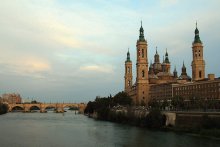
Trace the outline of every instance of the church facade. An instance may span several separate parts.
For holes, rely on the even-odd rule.
[[[139,37],[136,43],[136,58],[137,56],[136,65],[136,81],[133,83],[132,64],[129,51],[127,53],[127,58],[125,62],[125,74],[124,79],[125,83],[124,87],[125,87],[124,91],[133,98],[133,105],[147,105],[150,100],[153,99],[162,100],[171,98],[175,96],[181,96],[186,99],[193,96],[200,96],[208,98],[211,97],[215,97],[216,99],[220,99],[220,79],[215,78],[215,74],[209,74],[207,79],[205,76],[205,62],[203,58],[203,44],[201,40],[200,41],[199,31],[196,23],[195,35],[194,40],[192,44],[192,56],[193,58],[191,66],[192,66],[192,78],[187,74],[186,69],[184,61],[182,67],[182,72],[179,77],[175,67],[173,72],[170,71],[171,67],[167,50],[166,51],[165,55],[162,62],[160,62],[160,57],[158,53],[156,47],[156,52],[154,56],[154,62],[149,65],[148,58],[148,45],[147,41],[144,36],[144,30],[141,23],[141,25],[139,32]],[[200,92],[199,85],[204,85],[200,87],[205,87],[210,83],[216,86],[215,93],[208,91],[207,92],[207,88],[203,88],[203,91]],[[202,92],[207,94],[202,94]]]

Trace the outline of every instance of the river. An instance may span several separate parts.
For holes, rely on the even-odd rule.
[[[164,147],[194,147],[198,146],[203,147],[215,147],[220,146],[220,140],[211,139],[203,137],[200,137],[182,133],[169,132],[151,131],[146,129],[125,125],[102,121],[97,121],[82,115],[77,114],[76,116],[74,112],[67,111],[64,115],[59,113],[10,113],[0,116],[0,146],[3,147]]]

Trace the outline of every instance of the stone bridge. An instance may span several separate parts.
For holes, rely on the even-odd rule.
[[[9,112],[10,112],[16,107],[18,107],[22,109],[24,113],[25,112],[30,112],[31,110],[31,108],[35,107],[39,108],[40,112],[44,113],[44,111],[45,113],[47,108],[55,108],[56,112],[64,112],[64,108],[67,107],[74,107],[78,108],[79,112],[80,113],[84,113],[84,110],[86,106],[86,104],[82,103],[43,103],[29,104],[23,103],[25,104],[8,104],[9,108]]]

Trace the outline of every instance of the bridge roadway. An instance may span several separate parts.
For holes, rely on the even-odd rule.
[[[46,108],[51,108],[51,107],[55,108],[56,112],[64,112],[64,108],[67,107],[74,107],[78,108],[80,113],[83,113],[86,106],[86,104],[82,103],[38,103],[34,104],[30,103],[31,104],[27,103],[29,104],[25,103],[22,103],[24,104],[8,104],[9,108],[9,112],[11,112],[15,107],[19,107],[23,109],[23,112],[30,112],[32,107],[38,107],[41,113],[42,113],[46,112]]]

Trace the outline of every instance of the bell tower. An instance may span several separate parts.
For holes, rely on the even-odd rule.
[[[203,58],[203,45],[201,40],[200,39],[199,35],[199,31],[197,27],[197,22],[196,24],[195,35],[194,40],[192,44],[192,46],[193,60],[191,65],[192,67],[192,79],[193,81],[200,80],[204,79],[205,77],[205,62]]]
[[[138,105],[145,105],[148,103],[149,99],[149,89],[148,72],[148,63],[147,46],[147,42],[144,37],[144,30],[142,26],[142,22],[141,21],[141,26],[139,32],[139,39],[138,39],[136,44],[137,54],[137,61],[136,65],[137,75],[136,79],[137,85],[137,95],[135,104]]]
[[[132,61],[130,60],[130,56],[129,49],[127,53],[127,58],[125,62],[125,77],[124,75],[125,81],[125,92],[127,92],[131,89],[132,85]]]

